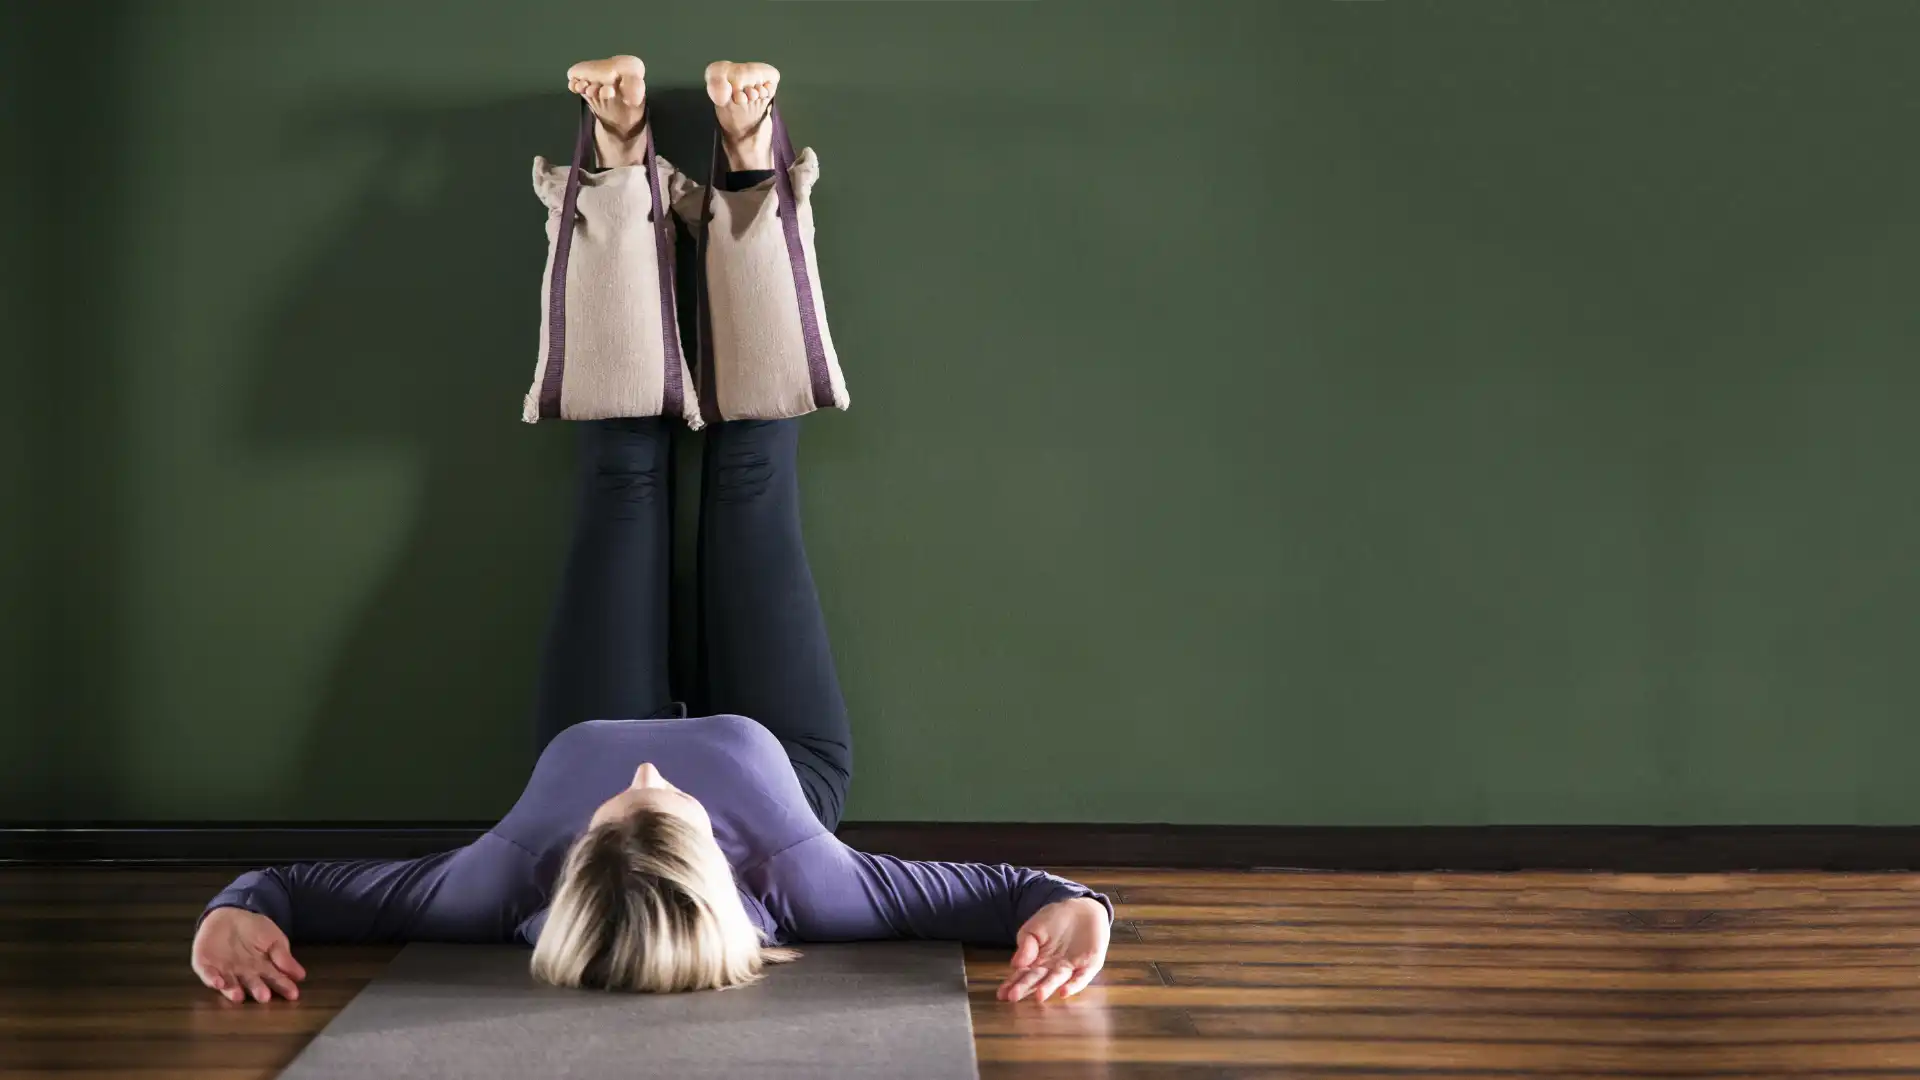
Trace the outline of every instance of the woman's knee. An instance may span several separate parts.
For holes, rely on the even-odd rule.
[[[589,480],[594,498],[604,501],[628,504],[650,504],[658,498],[664,486],[668,439],[664,424],[658,416],[596,421],[590,422],[582,452],[591,469]]]
[[[790,479],[796,456],[797,426],[793,420],[731,421],[716,426],[713,437],[706,446],[712,457],[711,476],[716,499],[726,502],[748,501],[764,495],[778,479]]]

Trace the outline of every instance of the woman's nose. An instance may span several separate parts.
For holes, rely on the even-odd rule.
[[[637,788],[645,788],[662,786],[662,779],[657,769],[650,763],[642,763],[635,772],[633,786]]]

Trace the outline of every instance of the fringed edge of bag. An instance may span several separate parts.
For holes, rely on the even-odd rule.
[[[697,393],[692,391],[692,385],[690,381],[687,385],[689,390],[684,400],[680,416],[690,431],[698,431],[706,427],[707,423],[699,408],[699,397]]]

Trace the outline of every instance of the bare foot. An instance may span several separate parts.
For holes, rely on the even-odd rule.
[[[609,58],[576,63],[566,72],[569,91],[582,96],[597,119],[595,138],[601,165],[608,168],[639,164],[644,153],[641,135],[646,122],[645,99],[645,65],[639,58],[629,55],[618,55]]]
[[[716,61],[706,68],[706,87],[715,109],[730,167],[735,171],[773,168],[771,125],[765,122],[781,77],[777,69],[765,63]]]

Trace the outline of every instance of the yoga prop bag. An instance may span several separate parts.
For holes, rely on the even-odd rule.
[[[773,126],[774,176],[750,189],[733,192],[717,190],[725,168],[717,132],[710,175],[696,228],[700,237],[701,407],[706,420],[777,419],[802,415],[823,407],[846,409],[851,402],[827,325],[814,248],[815,223],[809,196],[820,169],[811,147],[796,158],[778,108],[770,105],[768,120]]]
[[[680,345],[673,282],[675,231],[668,209],[675,198],[690,194],[698,186],[655,153],[650,120],[645,130],[643,164],[589,175],[583,167],[593,142],[594,118],[584,99],[571,167],[562,169],[535,157],[532,175],[534,189],[548,209],[549,250],[542,291],[539,361],[521,413],[524,421],[679,415],[694,429],[702,426],[697,397]]]

